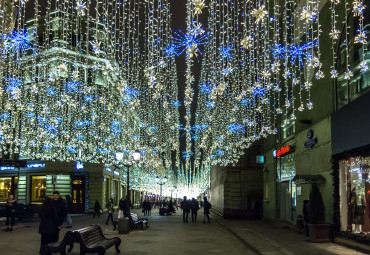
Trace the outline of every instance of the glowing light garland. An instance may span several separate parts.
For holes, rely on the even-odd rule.
[[[296,112],[314,108],[309,94],[317,79],[323,79],[320,45],[321,30],[318,0],[299,1],[287,0],[240,1],[236,0],[186,0],[186,31],[172,32],[169,0],[112,1],[108,0],[56,0],[14,1],[0,0],[0,106],[0,149],[6,155],[33,159],[104,163],[117,165],[121,177],[127,171],[123,164],[132,164],[130,155],[138,148],[144,158],[132,168],[130,184],[133,189],[159,193],[153,176],[168,176],[169,180],[163,194],[168,194],[175,185],[179,194],[204,192],[209,182],[210,167],[216,164],[227,165],[236,163],[244,152],[253,142],[276,132],[277,115],[281,115],[284,125],[293,124],[296,118]],[[357,71],[368,72],[368,61],[364,58],[369,41],[364,24],[364,0],[331,0],[331,27],[328,34],[332,41],[333,64],[329,75],[334,79],[351,80]],[[186,65],[185,82],[185,98],[179,102],[175,57],[185,53]],[[355,66],[351,66],[352,43],[360,48],[361,61]],[[200,83],[195,85],[194,62],[202,59]],[[337,47],[344,49],[344,71],[338,68]],[[196,85],[199,92],[194,126],[190,124],[192,117]],[[185,131],[186,151],[179,151],[179,130]],[[185,105],[185,126],[180,125],[178,107]],[[358,21],[358,29],[352,39],[349,28],[350,20]],[[203,27],[199,18],[208,13],[208,27]],[[124,153],[123,160],[118,162],[114,156],[119,151]]]

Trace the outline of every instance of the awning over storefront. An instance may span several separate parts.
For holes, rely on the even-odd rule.
[[[293,179],[293,181],[297,184],[303,184],[320,183],[318,184],[323,183],[325,182],[325,178],[321,175],[296,175]]]

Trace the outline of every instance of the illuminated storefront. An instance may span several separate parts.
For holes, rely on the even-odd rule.
[[[274,155],[277,159],[277,173],[278,181],[281,185],[278,185],[279,193],[278,191],[279,209],[279,218],[284,221],[293,221],[296,217],[296,185],[293,179],[296,174],[296,170],[294,158],[295,156],[294,150],[294,146],[290,145],[286,145],[274,151]]]
[[[340,204],[341,218],[341,231],[352,231],[356,233],[363,232],[370,232],[370,156],[366,157],[353,157],[339,161],[339,174],[340,182],[339,189],[341,200]]]
[[[31,203],[42,203],[42,201],[46,196],[46,176],[31,176]]]

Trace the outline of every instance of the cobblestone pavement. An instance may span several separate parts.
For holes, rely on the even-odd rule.
[[[122,254],[133,255],[162,254],[228,254],[237,255],[241,254],[286,255],[296,254],[303,255],[309,254],[318,255],[334,254],[343,255],[351,255],[366,254],[332,243],[320,244],[309,242],[305,236],[290,230],[275,227],[263,221],[225,220],[217,216],[211,216],[212,224],[202,224],[203,216],[201,210],[198,216],[198,223],[192,223],[190,218],[189,223],[183,223],[181,211],[171,216],[158,216],[158,210],[153,209],[152,214],[149,218],[149,228],[143,231],[135,230],[126,235],[121,235],[114,231],[112,225],[104,225],[108,214],[104,214],[99,218],[94,218],[90,215],[79,215],[73,217],[73,230],[92,224],[100,224],[106,237],[119,236],[122,240],[120,248]],[[40,236],[38,232],[38,221],[32,222],[21,222],[15,226],[13,232],[0,231],[0,255],[25,254],[38,254],[40,241]],[[77,243],[73,250],[70,255],[79,254],[79,247]],[[106,254],[116,254],[113,247],[108,250]],[[71,229],[63,229],[60,234],[61,239],[65,232]],[[141,216],[141,211],[133,210]]]

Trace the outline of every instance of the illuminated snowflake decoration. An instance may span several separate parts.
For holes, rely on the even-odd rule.
[[[223,59],[233,59],[232,50],[233,46],[231,45],[227,47],[221,47],[223,46],[219,47],[220,58],[221,57]]]
[[[93,50],[97,55],[100,51],[100,48],[101,42],[94,41],[89,43],[92,45],[93,49]]]
[[[252,36],[248,36],[244,38],[243,38],[241,42],[241,47],[244,49],[248,49],[253,46],[253,38]]]
[[[201,14],[203,9],[207,6],[205,6],[205,1],[203,0],[193,0],[193,10],[195,15],[197,15]]]
[[[307,107],[310,111],[313,107],[313,103],[311,101],[307,103]]]
[[[346,73],[345,71],[344,79],[346,80],[350,80],[353,75],[352,71],[349,69],[348,69]]]
[[[331,78],[337,78],[338,76],[338,71],[334,69],[332,69],[330,73],[331,73]]]
[[[365,8],[365,7],[362,2],[362,0],[354,0],[353,4],[353,8],[354,16],[362,16],[363,12],[363,11]]]
[[[322,70],[318,70],[315,75],[315,77],[317,80],[321,79],[325,77],[324,72]]]
[[[339,39],[340,31],[335,29],[334,30],[333,28],[329,34],[331,38],[337,40],[335,39]]]
[[[59,73],[63,73],[68,71],[68,69],[65,63],[64,63],[60,65],[59,64],[58,69]]]
[[[366,72],[368,70],[368,66],[365,61],[363,61],[360,63],[360,67],[362,72]]]
[[[264,17],[269,13],[265,10],[265,6],[263,5],[261,6],[259,7],[261,8],[255,9],[250,13],[256,18],[256,19],[255,23],[259,23],[259,21],[263,21]]]
[[[15,30],[9,35],[3,35],[2,38],[4,40],[3,51],[5,53],[9,53],[13,54],[18,52],[22,52],[23,53],[33,47],[32,40],[32,36],[28,31],[24,29],[19,32]]]
[[[177,55],[181,55],[184,52],[186,52],[188,56],[193,57],[193,56],[197,56],[198,52],[201,53],[199,50],[198,46],[201,45],[205,44],[207,40],[207,35],[205,34],[200,35],[193,27],[189,33],[189,34],[184,33],[180,31],[179,32],[175,32],[175,35],[173,39],[174,43],[174,45],[176,48]]]
[[[86,14],[86,4],[82,1],[84,0],[76,0],[76,8],[78,15],[83,16],[87,15]]]
[[[303,7],[302,9],[301,18],[299,19],[306,21],[304,22],[312,21],[316,19],[316,13],[310,10],[305,7]]]
[[[299,111],[303,111],[304,109],[304,107],[302,103],[298,109]]]
[[[78,70],[75,70],[74,72],[73,70],[72,77],[74,80],[78,80],[79,78],[79,74]]]
[[[5,83],[6,85],[5,90],[9,92],[10,92],[12,98],[14,99],[18,99],[21,93],[20,86],[21,88],[24,84],[22,80],[22,79],[17,78],[12,76],[13,77],[9,77],[9,78],[5,76]]]
[[[103,70],[103,74],[105,75],[109,75],[107,74],[115,70],[112,66],[110,62],[107,62],[105,66],[104,66],[102,70]]]
[[[359,34],[355,37],[354,42],[356,43],[367,44],[366,35],[364,31],[359,31]]]

